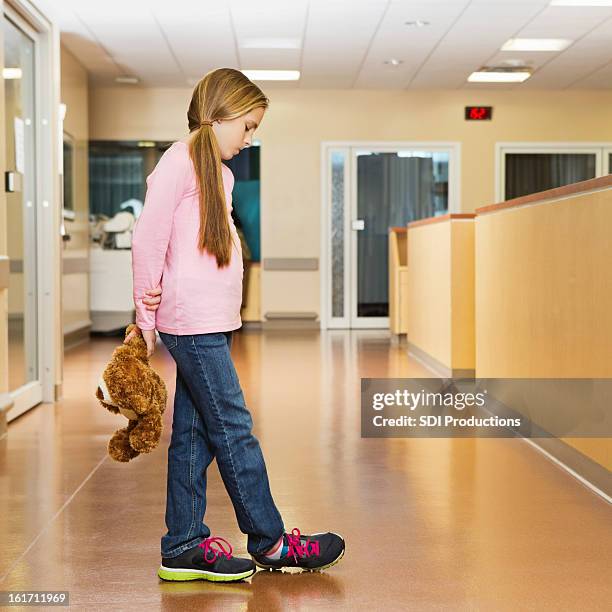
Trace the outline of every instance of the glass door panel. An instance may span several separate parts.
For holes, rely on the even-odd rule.
[[[448,213],[448,198],[450,153],[424,150],[369,151],[354,149],[354,161],[356,189],[355,214],[351,222],[352,233],[356,244],[354,275],[354,294],[351,327],[388,327],[388,232],[390,227],[404,226],[410,221]]]
[[[21,412],[41,400],[39,357],[37,250],[36,185],[35,164],[35,91],[35,41],[6,15],[3,16],[5,121],[6,136],[5,147],[7,193],[6,198],[8,237],[7,248],[10,265],[8,296],[8,354],[9,390],[15,399],[15,406],[9,413],[10,419],[15,411]]]

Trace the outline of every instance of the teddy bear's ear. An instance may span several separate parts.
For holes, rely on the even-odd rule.
[[[111,412],[115,414],[119,414],[119,408],[113,405],[106,402],[103,391],[99,385],[96,390],[96,397],[105,408]]]

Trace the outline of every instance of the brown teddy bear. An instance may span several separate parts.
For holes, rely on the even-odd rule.
[[[103,373],[96,391],[96,396],[104,407],[114,414],[121,413],[129,419],[128,427],[117,430],[108,443],[108,454],[117,461],[127,462],[141,453],[151,452],[158,444],[162,431],[162,415],[166,407],[167,393],[165,383],[149,364],[146,344],[141,334],[137,334],[127,344],[123,344],[115,349],[111,359]],[[135,325],[131,324],[126,328],[125,337],[134,329]]]

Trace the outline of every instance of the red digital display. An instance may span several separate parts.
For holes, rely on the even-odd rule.
[[[465,120],[492,120],[492,107],[484,106],[466,106],[465,109]]]

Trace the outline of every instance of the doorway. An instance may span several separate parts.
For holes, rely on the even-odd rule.
[[[323,328],[388,328],[388,235],[390,227],[404,226],[410,221],[459,211],[459,167],[460,147],[458,143],[361,143],[324,143],[322,153],[323,166],[321,277],[321,324]]]

